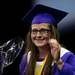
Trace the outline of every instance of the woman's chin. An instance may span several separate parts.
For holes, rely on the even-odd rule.
[[[34,44],[38,47],[43,47],[47,44]]]

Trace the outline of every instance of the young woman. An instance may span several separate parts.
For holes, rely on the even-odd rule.
[[[21,61],[20,66],[20,75],[75,75],[75,55],[71,52],[64,48],[59,44],[58,35],[56,28],[54,25],[56,24],[56,21],[53,16],[47,13],[38,13],[33,19],[31,23],[30,31],[29,32],[27,38],[27,46],[26,51]]]

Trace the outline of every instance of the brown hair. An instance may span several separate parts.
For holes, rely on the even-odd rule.
[[[32,43],[31,38],[31,34],[30,36],[31,32],[29,30],[26,41],[27,42],[26,45],[27,43],[26,52],[32,51],[31,52],[31,56],[29,62],[27,66],[27,70],[26,75],[34,75],[34,73],[36,61],[38,59],[39,55],[39,53],[36,46]],[[44,67],[41,75],[52,75],[52,68],[51,63],[52,65],[52,59],[53,59],[50,53],[50,51],[47,58],[47,60]],[[52,34],[52,38],[54,38],[58,40],[59,41],[58,31],[57,31],[56,27],[52,26],[54,25],[49,25],[52,30],[51,32]],[[36,50],[35,51],[35,49],[36,49]]]

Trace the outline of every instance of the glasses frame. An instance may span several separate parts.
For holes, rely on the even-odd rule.
[[[37,29],[35,29],[31,30],[31,33],[36,35],[39,31],[40,34],[48,34],[46,33],[53,31],[49,29],[45,29],[43,28],[39,30]]]

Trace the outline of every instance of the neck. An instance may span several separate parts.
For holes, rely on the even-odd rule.
[[[46,47],[38,48],[39,50],[39,59],[44,59],[45,57],[48,53],[50,48],[47,46]]]

